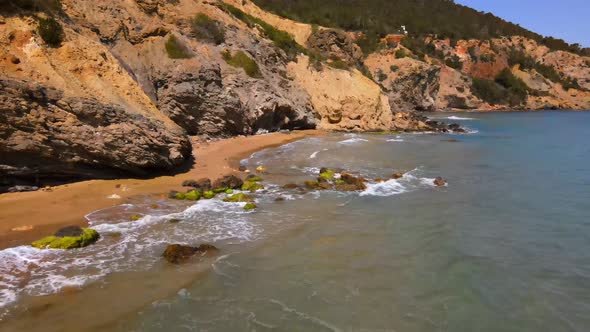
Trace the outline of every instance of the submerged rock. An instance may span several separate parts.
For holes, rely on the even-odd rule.
[[[256,192],[257,190],[261,190],[265,187],[261,184],[257,182],[251,181],[245,181],[242,186],[241,189],[241,190],[245,191]]]
[[[445,186],[447,183],[448,182],[441,177],[437,177],[434,181],[434,185],[438,187]]]
[[[246,194],[242,193],[238,193],[224,199],[222,200],[225,202],[252,202],[254,201],[253,198]]]
[[[257,208],[257,205],[253,203],[247,203],[244,207],[243,209],[247,211],[253,210]]]
[[[246,177],[246,181],[255,182],[259,182],[264,180],[259,176],[252,174],[251,174]]]
[[[54,235],[46,237],[32,243],[33,247],[41,249],[71,249],[85,247],[97,241],[100,237],[99,233],[92,229],[86,228],[82,228],[75,226],[68,226],[57,231]]]
[[[260,165],[260,167],[259,165],[256,169],[256,172],[261,173],[265,173],[267,170],[265,166]]]
[[[403,177],[405,175],[401,172],[396,172],[392,174],[392,179],[399,179]]]
[[[215,253],[219,251],[215,246],[207,244],[203,244],[198,247],[194,247],[177,244],[173,244],[167,246],[162,256],[169,262],[173,264],[179,264],[186,261],[190,258],[199,253],[202,254]]]
[[[298,185],[294,183],[289,183],[287,184],[286,184],[281,188],[286,189],[296,189],[300,188],[299,185]]]

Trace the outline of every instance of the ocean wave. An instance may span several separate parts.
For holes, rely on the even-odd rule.
[[[316,151],[312,153],[309,157],[309,159],[315,159],[320,151]]]
[[[368,140],[366,139],[361,138],[357,137],[354,137],[352,138],[338,142],[340,144],[346,144],[344,145],[351,144],[355,144],[363,142],[368,142]]]
[[[242,210],[245,203],[227,203],[217,199],[199,201],[180,212],[158,215],[147,214],[135,221],[116,219],[109,221],[104,218],[107,213],[104,209],[88,216],[90,226],[101,234],[101,239],[93,245],[84,248],[72,250],[42,250],[27,246],[22,246],[0,250],[0,308],[4,308],[17,301],[21,295],[42,296],[56,293],[67,287],[82,287],[90,283],[95,282],[114,272],[146,270],[154,266],[161,258],[161,253],[165,244],[174,243],[193,245],[206,242],[213,243],[221,241],[243,242],[257,239],[263,230],[248,220],[247,216],[250,212]],[[179,223],[167,224],[172,218],[183,220]],[[126,204],[118,209],[132,209],[134,205]]]
[[[414,175],[419,169],[415,169],[405,174],[404,174],[402,178],[396,179],[392,179],[382,182],[367,184],[367,188],[359,194],[361,196],[375,196],[384,197],[396,195],[420,189],[431,187],[435,187],[434,178],[421,177]]]
[[[397,138],[395,139],[391,139],[385,140],[388,142],[404,142],[404,139],[401,139]]]
[[[463,117],[455,116],[450,116],[445,119],[454,120],[460,120],[464,121],[475,120],[474,118]]]

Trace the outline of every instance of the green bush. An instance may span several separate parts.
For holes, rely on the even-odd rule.
[[[340,59],[333,59],[329,62],[327,62],[328,66],[332,67],[333,68],[345,70],[349,69],[350,65],[346,62]]]
[[[390,68],[391,72],[397,72],[399,70],[399,66],[395,65],[391,65]]]
[[[193,32],[195,36],[201,40],[215,43],[217,45],[222,44],[225,40],[225,32],[220,23],[212,19],[208,16],[202,13],[198,13],[191,21],[191,27]]]
[[[221,6],[234,16],[245,23],[250,27],[258,26],[262,28],[265,37],[271,40],[275,46],[285,51],[288,56],[294,56],[300,53],[306,53],[306,50],[294,40],[290,34],[284,31],[277,29],[271,25],[260,19],[252,16],[231,5],[223,3]]]
[[[226,51],[222,52],[222,56],[225,61],[231,66],[239,68],[243,68],[247,75],[254,78],[262,78],[262,75],[256,62],[247,55],[242,51],[239,51],[232,55],[230,51],[226,50]]]
[[[190,51],[181,41],[171,34],[165,44],[165,48],[168,54],[169,58],[174,59],[181,59],[190,58],[192,55]]]
[[[404,58],[408,56],[407,55],[404,49],[400,48],[401,49],[396,50],[395,54],[395,58],[398,59]]]
[[[388,75],[383,72],[383,71],[379,69],[377,72],[377,79],[380,83],[381,82],[385,81],[388,77]]]
[[[494,81],[474,78],[472,88],[474,94],[481,99],[491,104],[503,104],[513,106],[518,106],[523,104],[531,90],[522,80],[512,74],[511,70],[507,68],[498,74]]]
[[[49,45],[53,47],[59,47],[63,41],[64,33],[63,29],[60,23],[53,18],[50,17],[45,19],[41,18],[39,21],[38,32],[42,39]]]
[[[453,68],[457,70],[462,70],[463,66],[463,62],[461,60],[456,54],[445,60],[445,64],[449,67]]]

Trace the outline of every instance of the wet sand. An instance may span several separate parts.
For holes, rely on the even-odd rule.
[[[320,135],[322,131],[310,130],[287,133],[276,133],[265,135],[229,138],[204,144],[193,139],[193,155],[196,161],[189,171],[172,176],[162,176],[150,179],[91,180],[53,187],[48,191],[0,194],[0,249],[26,244],[46,235],[51,234],[61,227],[68,225],[86,225],[87,221],[84,216],[96,210],[122,204],[137,196],[146,195],[166,195],[171,190],[183,190],[181,183],[185,180],[207,177],[213,180],[222,176],[239,172],[239,161],[259,150],[284,144],[310,136]],[[116,198],[108,198],[113,195],[119,196]]]

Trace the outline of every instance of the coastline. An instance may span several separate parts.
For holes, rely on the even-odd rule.
[[[63,226],[72,225],[86,226],[88,221],[83,216],[97,210],[123,204],[133,198],[142,195],[165,195],[172,190],[187,190],[180,185],[184,180],[204,178],[216,179],[225,175],[238,173],[239,162],[256,151],[285,144],[308,137],[323,134],[321,130],[306,130],[287,133],[274,133],[263,135],[230,138],[204,143],[197,142],[196,138],[192,137],[193,154],[195,162],[189,171],[170,176],[160,176],[148,179],[89,180],[52,187],[50,191],[42,191],[0,194],[0,249],[27,244],[41,237],[51,234]],[[107,197],[117,195],[116,199]]]

